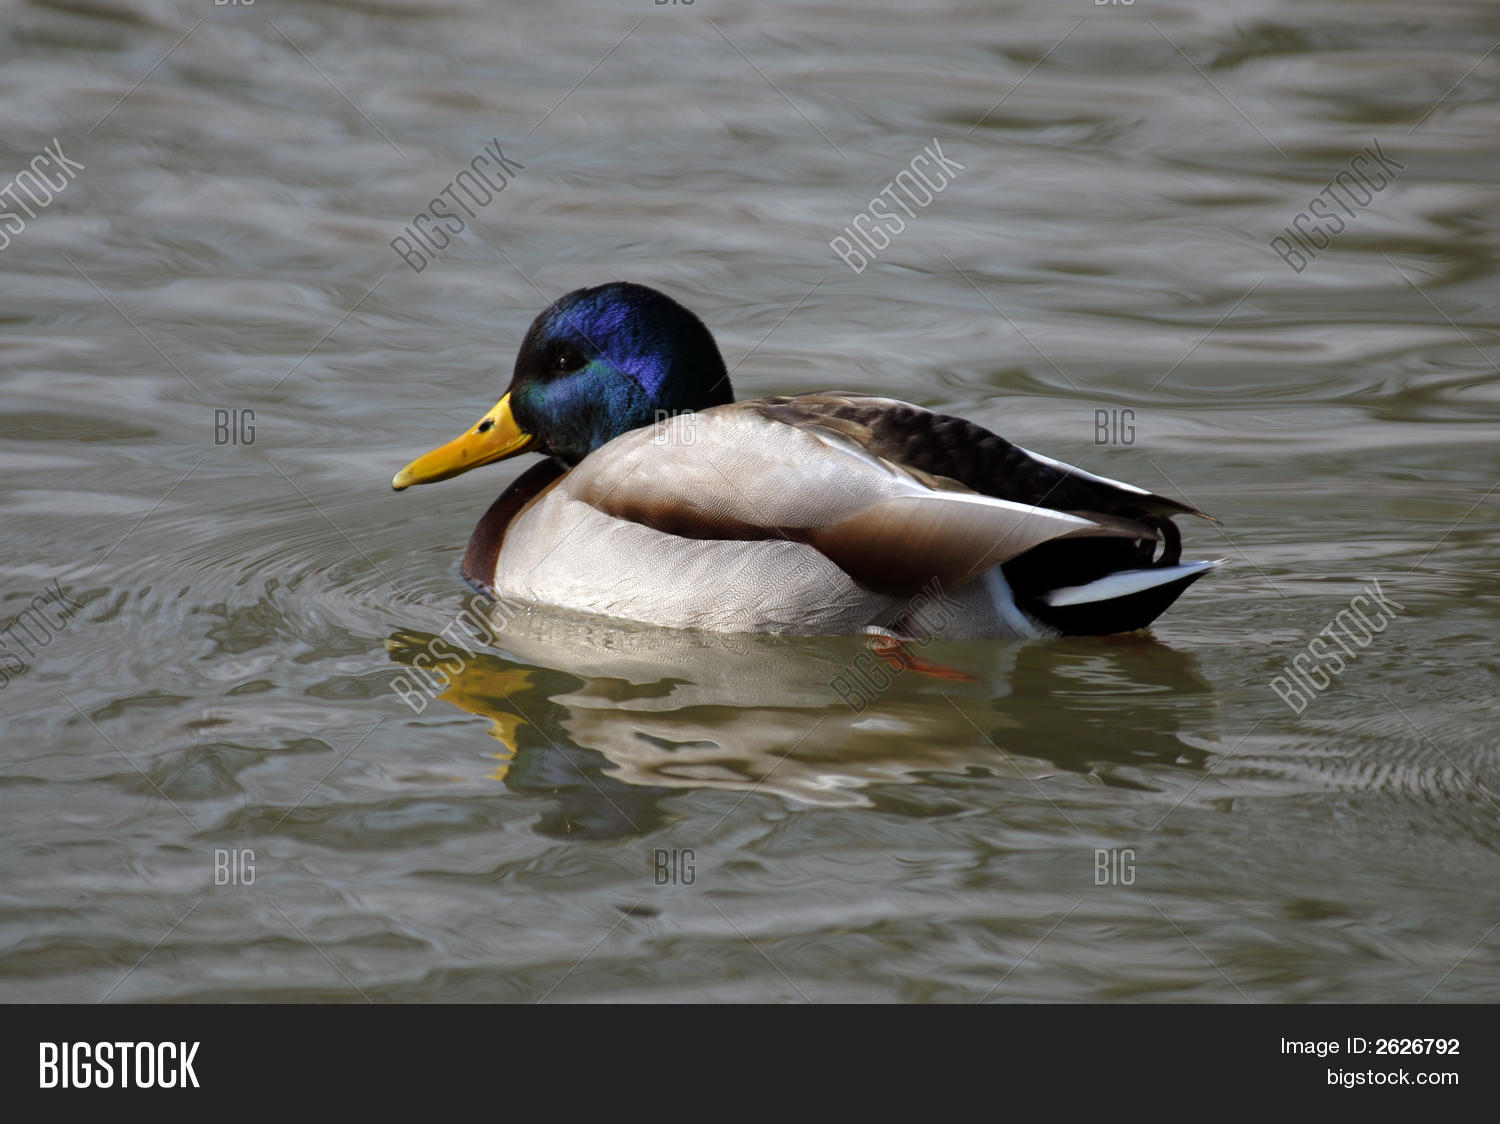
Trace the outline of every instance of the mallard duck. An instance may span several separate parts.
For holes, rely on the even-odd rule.
[[[467,433],[406,465],[391,481],[398,492],[531,451],[544,456],[501,493],[475,528],[461,566],[464,579],[481,593],[672,627],[812,634],[879,632],[908,636],[918,609],[930,627],[939,607],[944,635],[1025,637],[1114,633],[1144,628],[1217,561],[1181,562],[1181,540],[1172,516],[1204,514],[1189,505],[1026,451],[972,422],[885,397],[829,391],[734,402],[728,372],[711,332],[697,316],[667,295],[639,284],[617,282],[569,292],[537,316],[524,338],[507,392]]]

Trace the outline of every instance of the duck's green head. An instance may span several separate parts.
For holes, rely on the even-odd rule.
[[[518,354],[510,387],[498,403],[461,437],[417,459],[396,475],[391,484],[395,490],[452,477],[470,469],[528,451],[543,452],[573,465],[612,438],[675,414],[732,402],[732,391],[725,365],[711,333],[694,314],[660,291],[626,281],[573,291],[553,303],[532,322]]]

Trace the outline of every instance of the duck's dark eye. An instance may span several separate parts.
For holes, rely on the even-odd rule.
[[[567,350],[558,353],[554,358],[552,366],[554,371],[565,373],[574,371],[582,367],[585,362],[584,357],[575,351]]]

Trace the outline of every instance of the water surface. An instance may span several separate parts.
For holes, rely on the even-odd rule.
[[[1494,1001],[1500,998],[1496,649],[1500,389],[1496,283],[1500,12],[1490,3],[845,3],[657,5],[644,0],[505,7],[465,0],[214,5],[202,0],[7,0],[0,8],[0,168],[8,181],[55,140],[82,168],[0,253],[5,624],[53,589],[81,605],[28,654],[5,635],[0,997],[12,1000],[843,1000]],[[667,289],[715,330],[741,396],[847,387],[974,417],[1030,448],[1194,502],[1222,522],[1187,525],[1188,556],[1227,558],[1146,635],[1002,645],[937,641],[922,653],[965,678],[901,674],[856,711],[832,683],[866,652],[859,640],[699,637],[528,610],[415,713],[392,685],[473,599],[456,574],[469,529],[525,459],[396,496],[390,474],[493,403],[531,317],[562,292],[621,277]],[[859,274],[827,244],[932,143],[963,168]],[[1270,684],[1372,579],[1401,610],[1298,714]],[[388,244],[494,141],[521,170],[417,273]],[[1268,245],[1368,145],[1402,166],[1298,273]]]

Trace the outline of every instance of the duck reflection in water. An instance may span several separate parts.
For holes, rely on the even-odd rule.
[[[487,775],[515,792],[550,795],[557,803],[537,829],[550,836],[599,839],[644,835],[672,820],[669,797],[684,790],[714,789],[779,797],[798,805],[902,807],[898,786],[937,775],[1040,779],[1064,771],[1091,774],[1107,784],[1149,786],[1140,772],[1157,766],[1197,768],[1217,749],[1217,696],[1196,671],[1194,658],[1141,634],[995,645],[994,641],[934,641],[919,654],[878,649],[861,637],[809,638],[691,632],[501,604],[498,646],[436,661],[431,654],[454,649],[433,633],[402,629],[386,640],[390,655],[413,683],[419,666],[433,687],[432,698],[489,720],[496,746]]]

